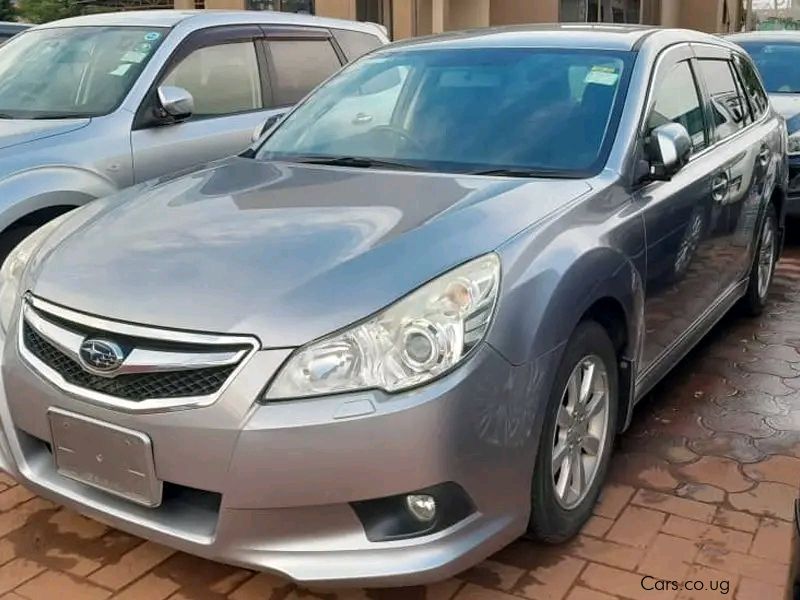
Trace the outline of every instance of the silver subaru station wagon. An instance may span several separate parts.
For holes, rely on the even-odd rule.
[[[750,60],[738,46],[697,32],[624,27],[548,26],[457,33],[387,46],[358,60],[322,85],[245,153],[185,175],[150,181],[62,216],[29,237],[7,259],[0,274],[2,357],[0,466],[33,491],[124,530],[202,556],[320,584],[404,585],[440,579],[463,570],[522,535],[556,543],[576,534],[591,513],[609,464],[615,434],[629,425],[634,404],[737,302],[752,314],[763,310],[781,244],[787,177],[785,124],[771,108]]]
[[[254,132],[352,59],[387,42],[383,29],[377,25],[271,12],[212,12],[145,11],[89,16],[55,22],[23,32],[0,49],[0,257],[4,257],[11,248],[34,229],[65,211],[138,182],[242,151],[252,143]]]

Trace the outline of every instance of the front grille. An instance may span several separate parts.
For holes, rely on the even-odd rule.
[[[76,386],[118,398],[133,401],[140,401],[153,398],[164,399],[205,396],[217,393],[236,368],[237,364],[224,366],[161,372],[122,374],[113,378],[100,377],[85,371],[79,363],[50,343],[26,322],[23,322],[23,338],[26,349],[43,363],[61,375],[65,381]]]

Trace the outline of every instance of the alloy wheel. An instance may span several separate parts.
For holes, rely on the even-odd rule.
[[[606,368],[599,356],[591,355],[583,358],[574,368],[567,382],[558,412],[552,448],[552,482],[557,502],[563,508],[569,510],[579,505],[589,492],[596,477],[606,449],[606,437],[608,433],[610,392]]]
[[[757,272],[757,293],[761,299],[766,297],[774,269],[775,259],[775,233],[773,220],[770,217],[766,218],[762,229],[758,259]]]

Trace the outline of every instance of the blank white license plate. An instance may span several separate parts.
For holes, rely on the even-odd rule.
[[[163,486],[156,476],[151,442],[149,437],[142,433],[51,407],[48,413],[52,436],[52,448],[58,472],[62,475],[139,504],[151,507],[160,506]]]

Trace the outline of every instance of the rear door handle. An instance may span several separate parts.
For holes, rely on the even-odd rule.
[[[721,172],[714,176],[712,183],[712,199],[717,202],[723,202],[727,196],[730,184],[730,180],[728,174],[725,172]]]

